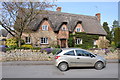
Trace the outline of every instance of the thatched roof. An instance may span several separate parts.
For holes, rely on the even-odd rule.
[[[81,22],[83,28],[86,33],[91,34],[106,35],[107,35],[107,34],[103,28],[100,24],[100,23],[97,18],[96,16],[92,16],[80,15],[76,14],[66,13],[55,11],[47,11],[47,13],[45,14],[40,14],[38,15],[36,20],[32,22],[30,26],[28,27],[34,31],[39,30],[37,29],[41,26],[40,25],[44,18],[47,18],[50,23],[51,23],[51,27],[52,27],[54,31],[59,31],[60,27],[63,22],[67,22],[67,25],[70,32],[72,32],[74,29],[77,23],[77,22]]]

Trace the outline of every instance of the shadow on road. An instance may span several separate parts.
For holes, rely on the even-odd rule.
[[[70,67],[72,68],[68,68],[71,69],[96,69],[93,67]]]

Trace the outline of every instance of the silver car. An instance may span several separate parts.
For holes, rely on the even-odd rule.
[[[94,54],[83,49],[77,48],[65,48],[60,50],[56,53],[55,58],[55,66],[57,66],[61,71],[65,71],[69,69],[69,67],[94,67],[98,70],[100,70],[106,66],[106,60],[102,57]]]

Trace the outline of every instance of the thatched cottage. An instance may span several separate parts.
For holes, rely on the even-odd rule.
[[[77,14],[65,13],[61,12],[61,7],[58,7],[56,10],[58,11],[48,11],[48,13],[46,14],[39,14],[37,17],[39,18],[30,25],[32,32],[28,33],[24,33],[22,37],[25,40],[26,44],[32,44],[34,46],[45,47],[55,45],[59,45],[61,47],[68,47],[68,42],[70,32],[71,33],[75,34],[73,33],[78,32],[86,32],[88,34],[99,35],[100,37],[104,37],[106,34],[107,36],[107,34],[103,28],[100,23],[100,13],[98,13],[94,16],[81,15]],[[76,44],[82,44],[82,39],[77,39],[76,42]]]

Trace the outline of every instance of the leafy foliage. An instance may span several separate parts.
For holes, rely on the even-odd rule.
[[[93,40],[97,40],[99,36],[97,35],[89,35],[84,32],[77,32],[73,35],[70,35],[70,37],[68,41],[69,47],[77,47],[85,49],[93,48],[94,47]],[[75,38],[79,38],[82,39],[82,44],[76,45],[75,42]]]
[[[6,45],[9,47],[13,47],[13,48],[17,47],[17,39],[13,37],[8,39],[7,38]]]
[[[116,47],[120,48],[120,27],[118,27],[113,30],[115,30],[114,33],[114,40]]]
[[[25,44],[20,47],[31,49],[33,48],[33,46],[29,44]]]
[[[111,32],[107,22],[104,22],[103,25],[104,30],[107,32],[107,36],[106,37],[110,42],[111,44],[112,40],[112,30]]]

